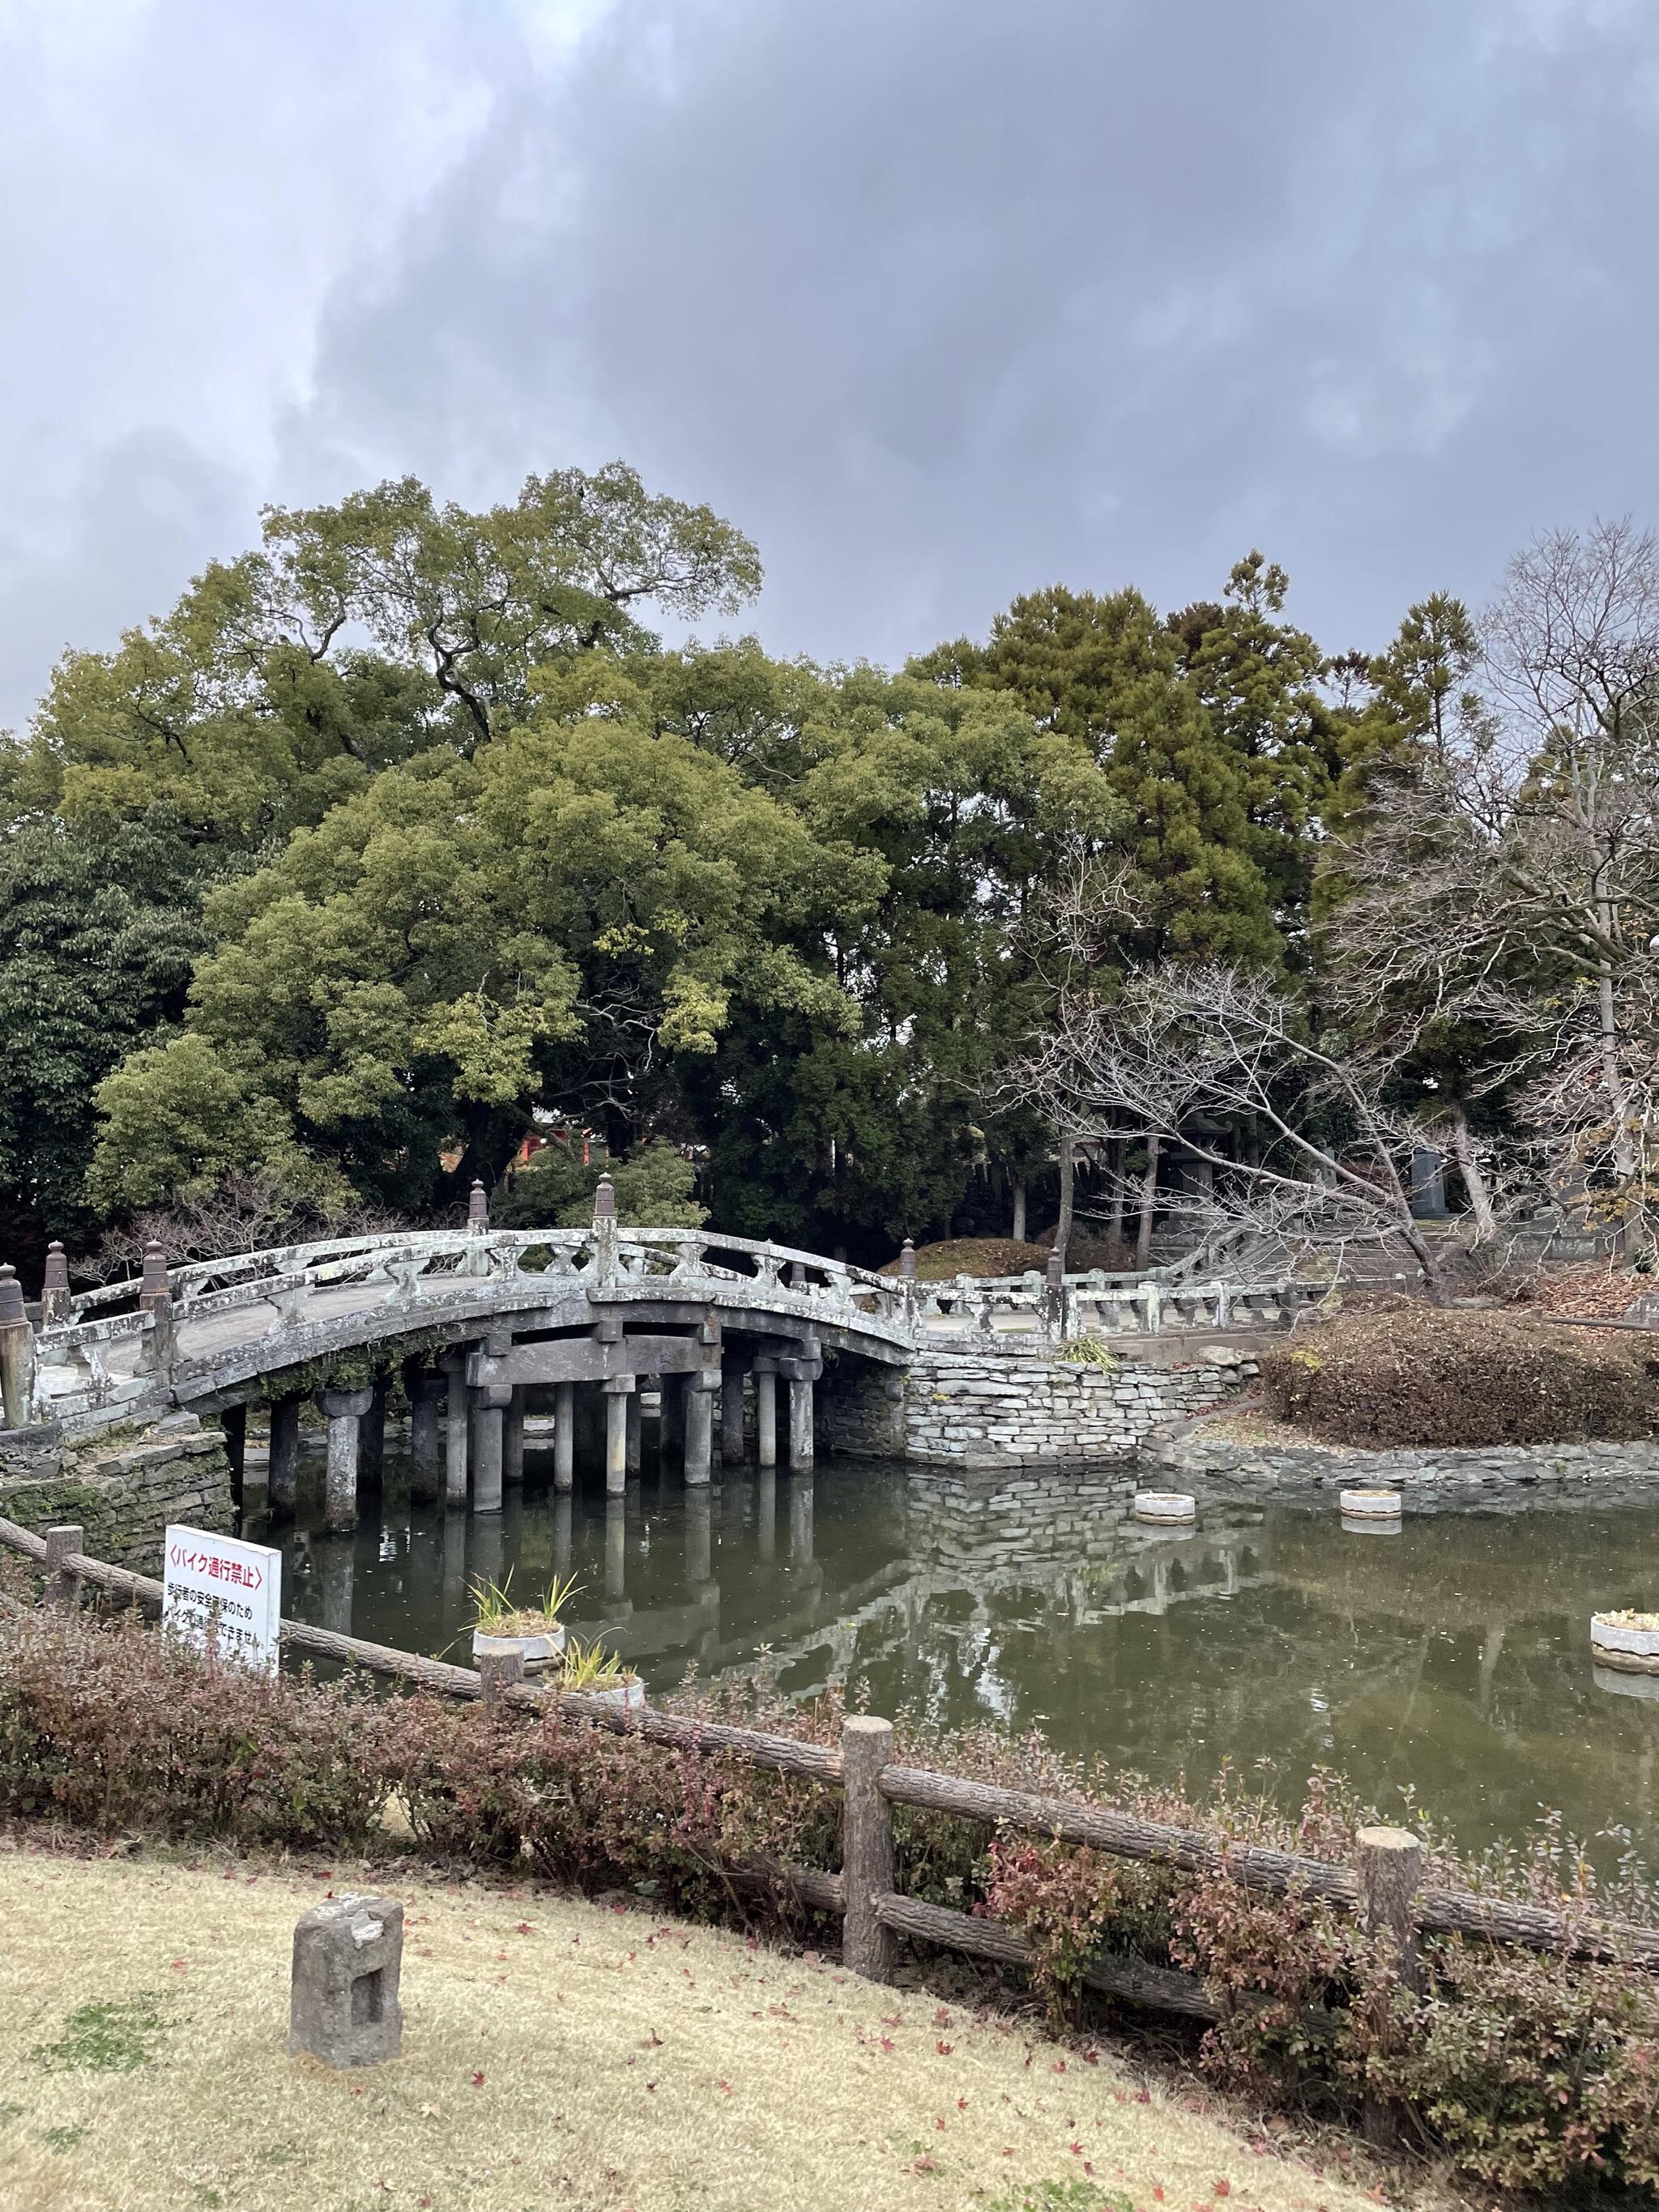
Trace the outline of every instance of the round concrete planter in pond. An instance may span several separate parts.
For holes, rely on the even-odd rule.
[[[1624,1672],[1599,1662],[1591,1668],[1594,1686],[1606,1692],[1659,1703],[1659,1674]]]
[[[1340,1509],[1344,1518],[1370,1522],[1397,1522],[1402,1514],[1402,1498],[1400,1492],[1382,1488],[1343,1489],[1340,1493]]]
[[[1659,1614],[1624,1611],[1593,1614],[1591,1624],[1592,1655],[1597,1665],[1626,1674],[1659,1675]]]
[[[635,1710],[646,1705],[644,1684],[635,1676],[609,1684],[584,1692],[597,1701],[629,1710]]]
[[[1133,1495],[1133,1511],[1136,1521],[1154,1524],[1182,1524],[1194,1522],[1196,1516],[1196,1498],[1192,1495],[1172,1491],[1137,1491]]]
[[[567,1634],[562,1625],[553,1623],[542,1629],[520,1632],[489,1632],[475,1626],[472,1636],[472,1651],[475,1662],[483,1656],[503,1656],[515,1652],[521,1656],[526,1671],[530,1673],[556,1664],[563,1655]]]

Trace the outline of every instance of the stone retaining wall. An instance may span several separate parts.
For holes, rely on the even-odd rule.
[[[172,1414],[143,1430],[112,1432],[84,1443],[67,1443],[49,1430],[0,1449],[0,1515],[40,1534],[54,1525],[78,1523],[85,1528],[88,1553],[143,1572],[159,1571],[163,1529],[170,1521],[212,1530],[230,1530],[234,1519],[228,1467],[220,1431],[191,1413]]]
[[[1400,1489],[1409,1504],[1474,1503],[1545,1489],[1582,1492],[1591,1488],[1606,1503],[1652,1498],[1659,1489],[1659,1442],[1606,1443],[1468,1449],[1421,1448],[1370,1451],[1355,1448],[1249,1444],[1205,1437],[1200,1429],[1150,1441],[1146,1452],[1147,1464],[1163,1477],[1206,1480],[1257,1497],[1375,1485]]]
[[[1128,1456],[1162,1425],[1218,1401],[1256,1371],[1254,1359],[1219,1346],[1188,1368],[1149,1368],[1124,1361],[1106,1369],[1014,1353],[963,1354],[924,1351],[903,1376],[857,1369],[842,1361],[826,1377],[817,1411],[817,1436],[825,1449],[856,1456],[898,1457],[920,1465],[989,1467],[1097,1463]]]

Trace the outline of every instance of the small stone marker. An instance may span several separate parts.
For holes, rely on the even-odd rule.
[[[299,1919],[294,1935],[289,2044],[290,2056],[309,2054],[333,2069],[373,2064],[398,2057],[401,2051],[402,2016],[399,1996],[404,1906],[390,1898],[349,1895],[325,1902]]]

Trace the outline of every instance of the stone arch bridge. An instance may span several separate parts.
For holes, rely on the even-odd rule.
[[[608,1488],[620,1492],[641,1464],[641,1385],[659,1394],[663,1448],[683,1453],[687,1483],[708,1482],[717,1443],[723,1460],[812,1463],[815,1391],[828,1352],[893,1370],[908,1364],[916,1334],[915,1284],[769,1243],[695,1231],[620,1228],[607,1181],[591,1230],[492,1230],[477,1187],[467,1229],[339,1239],[167,1268],[152,1246],[143,1279],[71,1295],[60,1248],[53,1248],[36,1329],[9,1269],[0,1279],[0,1369],[8,1429],[54,1423],[72,1437],[184,1410],[219,1416],[237,1474],[249,1403],[270,1407],[270,1503],[280,1511],[294,1504],[302,1404],[316,1395],[328,1420],[327,1523],[354,1523],[360,1466],[378,1459],[390,1370],[399,1369],[410,1406],[416,1481],[483,1513],[501,1509],[503,1483],[522,1472],[525,1411],[532,1394],[555,1413],[555,1483],[571,1484],[579,1431],[602,1448]]]
[[[6,1428],[80,1438],[184,1410],[218,1417],[238,1486],[248,1405],[270,1407],[270,1502],[280,1512],[294,1504],[302,1404],[315,1395],[328,1419],[327,1523],[342,1528],[355,1522],[359,1469],[378,1464],[389,1376],[398,1370],[410,1406],[414,1477],[420,1490],[491,1513],[522,1468],[526,1408],[553,1412],[556,1484],[570,1486],[580,1436],[618,1493],[641,1463],[641,1385],[657,1399],[660,1449],[683,1461],[688,1484],[708,1483],[714,1463],[812,1464],[816,1391],[827,1355],[842,1364],[838,1385],[885,1401],[875,1432],[902,1440],[905,1370],[928,1352],[1042,1351],[1078,1334],[1142,1336],[1279,1324],[1319,1286],[1194,1285],[1171,1274],[1019,1278],[920,1284],[908,1243],[896,1276],[879,1274],[816,1255],[707,1231],[622,1227],[605,1178],[591,1229],[507,1231],[490,1227],[483,1188],[476,1184],[465,1230],[382,1233],[167,1267],[160,1247],[149,1248],[142,1279],[72,1294],[61,1246],[52,1247],[38,1314],[32,1318],[10,1269],[0,1269],[0,1380]]]

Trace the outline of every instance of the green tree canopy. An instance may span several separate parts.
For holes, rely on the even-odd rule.
[[[538,1099],[604,1116],[623,1144],[673,1110],[676,1064],[713,1052],[738,1006],[850,1024],[855,1013],[825,964],[799,950],[821,908],[878,896],[882,871],[870,860],[814,843],[801,819],[682,739],[657,738],[633,714],[562,719],[546,710],[470,758],[434,752],[386,774],[291,840],[272,865],[214,895],[207,911],[219,948],[197,969],[186,1037],[161,1047],[105,1085],[109,1127],[94,1169],[104,1202],[152,1202],[169,1186],[258,1162],[239,1148],[288,1145],[361,1190],[422,1205],[432,1200],[438,1145],[457,1133],[467,1139],[465,1172],[500,1167]],[[200,1141],[134,1159],[124,1132],[179,1086],[202,1104]],[[226,1117],[219,1102],[227,1089],[244,1103],[240,1117]]]
[[[58,823],[29,823],[0,842],[0,1029],[7,1045],[0,1061],[0,1175],[10,1255],[31,1259],[48,1236],[74,1237],[90,1224],[82,1187],[94,1127],[94,1089],[137,1041],[182,1016],[191,960],[207,944],[198,918],[192,851],[162,811],[149,818],[116,825],[106,836],[76,835]]]
[[[386,483],[327,507],[265,511],[262,550],[209,566],[166,617],[127,632],[113,652],[66,653],[27,738],[4,758],[0,792],[13,813],[51,810],[74,820],[125,819],[164,798],[199,838],[255,846],[317,820],[380,772],[433,747],[466,757],[527,711],[537,676],[599,647],[642,650],[653,642],[638,617],[649,605],[680,617],[734,611],[759,589],[761,569],[753,545],[708,508],[647,493],[635,471],[617,462],[591,476],[569,469],[528,479],[516,502],[477,514],[438,501],[414,478]]]

